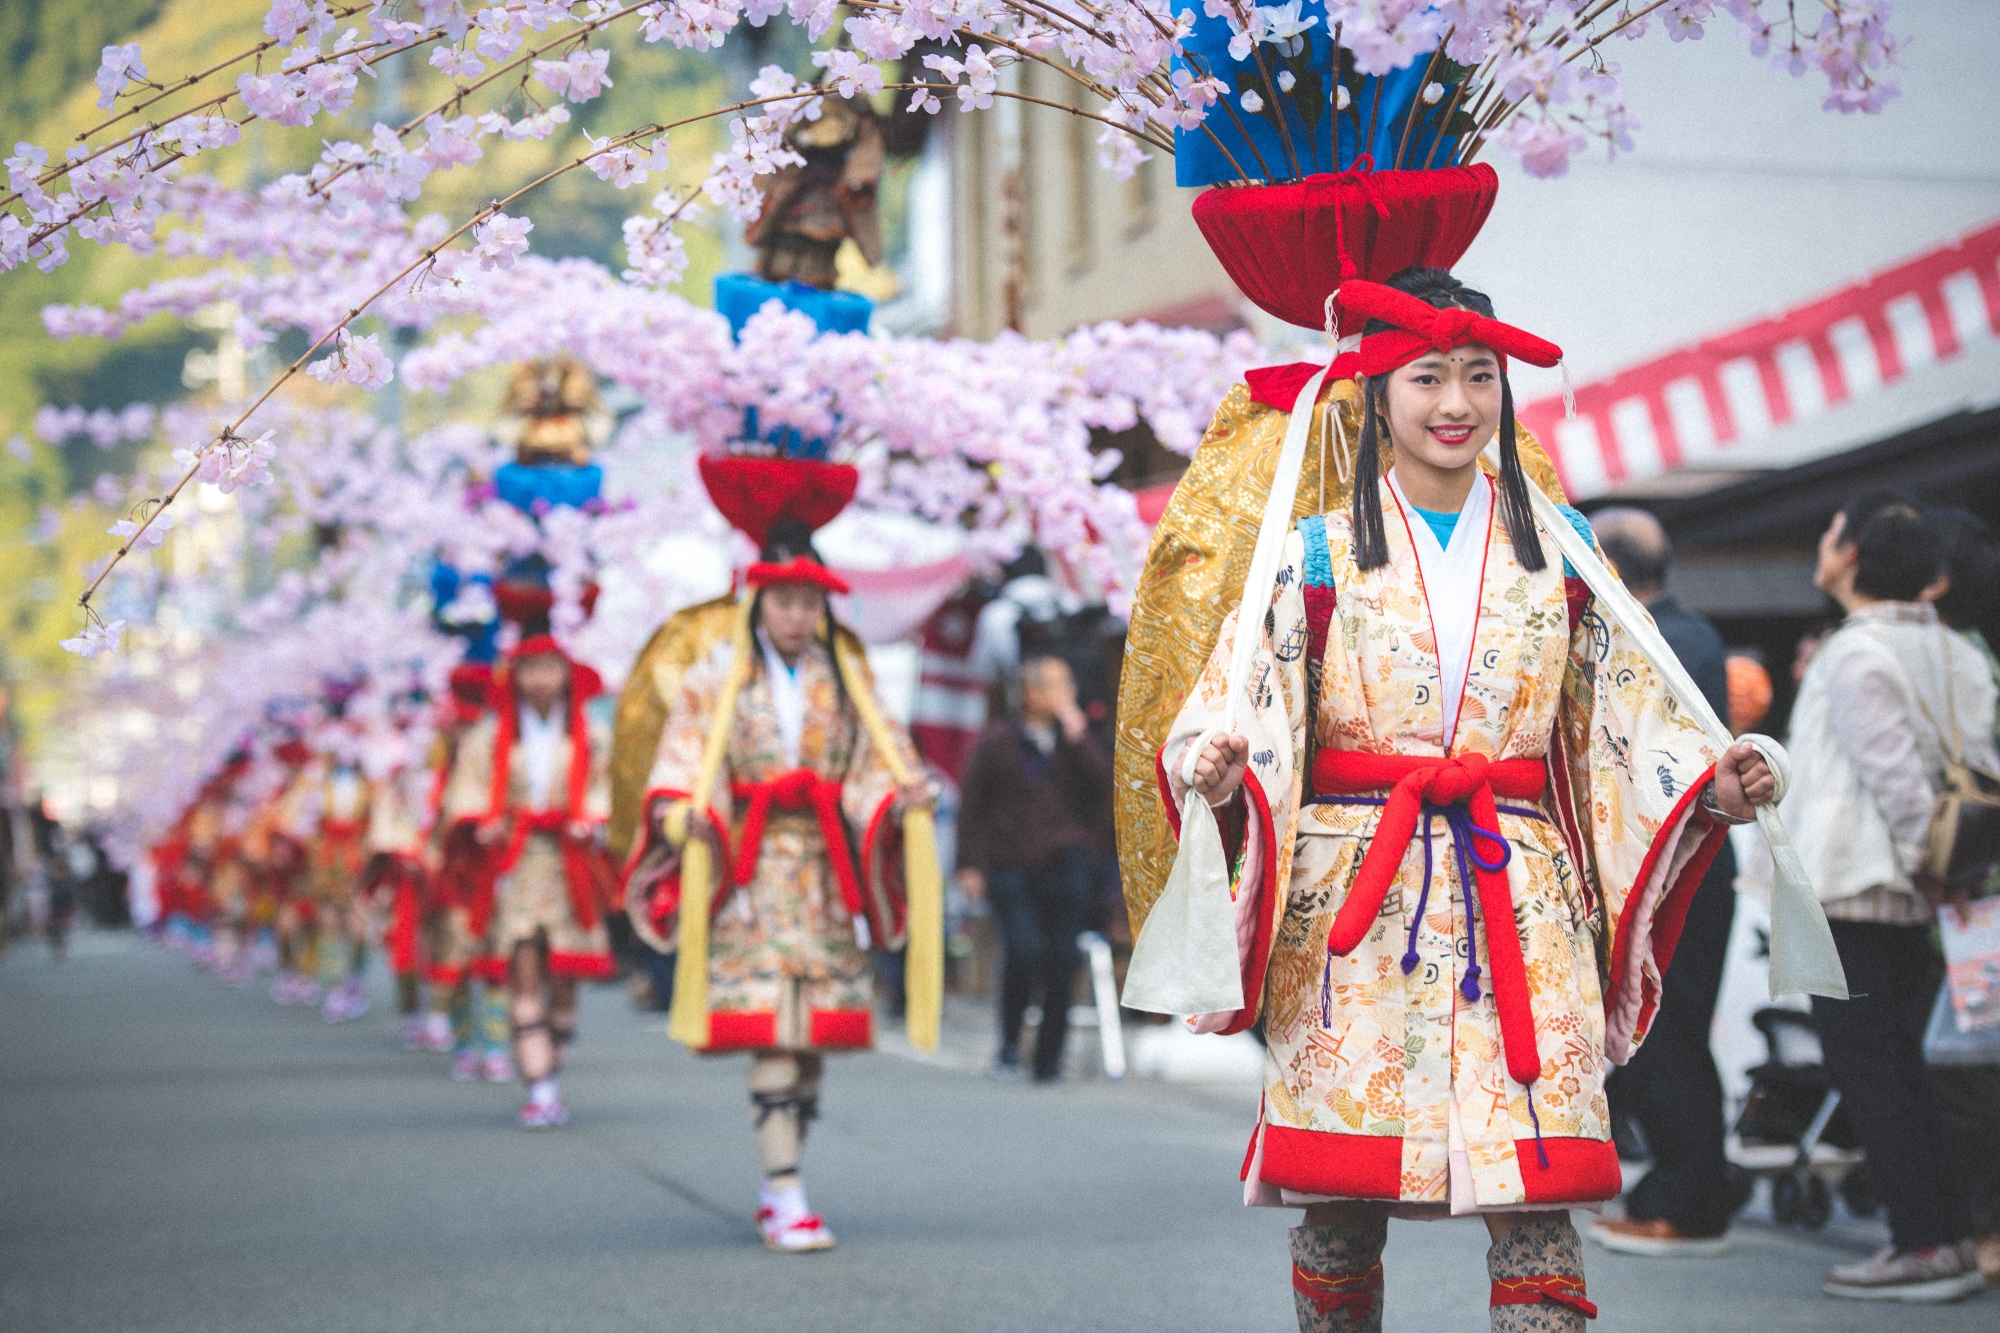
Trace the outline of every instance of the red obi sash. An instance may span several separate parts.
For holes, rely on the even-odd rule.
[[[362,820],[328,817],[322,820],[319,831],[319,864],[327,868],[338,868],[353,873],[358,872],[363,855],[362,839],[367,827]]]
[[[1347,897],[1337,914],[1327,941],[1330,955],[1348,955],[1371,930],[1421,819],[1428,853],[1430,817],[1446,817],[1459,851],[1462,883],[1469,856],[1480,910],[1486,915],[1488,965],[1509,1075],[1523,1086],[1532,1083],[1541,1072],[1526,976],[1507,875],[1512,850],[1499,830],[1495,796],[1538,801],[1546,787],[1547,771],[1542,758],[1493,761],[1475,752],[1453,759],[1321,749],[1312,767],[1315,792],[1331,794],[1387,790],[1378,827]],[[1477,960],[1473,955],[1463,986],[1468,999],[1477,999]],[[1468,944],[1474,927],[1472,895],[1466,896]],[[1480,854],[1481,842],[1498,848],[1491,860]]]
[[[498,879],[515,869],[530,834],[544,834],[555,837],[560,845],[572,913],[579,928],[588,932],[598,923],[599,874],[592,864],[589,841],[571,836],[572,817],[564,810],[518,811],[512,816],[510,835],[491,874],[484,877],[481,894],[473,905],[471,926],[475,936],[484,937],[493,904],[493,889]]]
[[[844,905],[851,917],[861,918],[863,907],[855,862],[841,808],[841,782],[823,778],[811,769],[800,768],[781,773],[763,782],[739,781],[732,783],[733,799],[746,805],[733,878],[736,885],[748,887],[755,875],[770,811],[774,805],[781,810],[809,810],[816,816]]]

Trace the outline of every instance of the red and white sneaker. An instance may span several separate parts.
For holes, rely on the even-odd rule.
[[[568,1116],[566,1106],[558,1099],[542,1103],[531,1098],[520,1107],[517,1117],[520,1126],[529,1129],[559,1127],[567,1122]]]
[[[760,1206],[756,1214],[756,1221],[767,1248],[779,1252],[801,1252],[831,1250],[837,1242],[822,1218],[808,1210],[802,1186],[796,1186],[783,1190],[773,1190],[766,1184],[760,1188]]]
[[[510,1056],[502,1051],[490,1051],[482,1058],[481,1073],[486,1082],[496,1084],[513,1082],[515,1078],[514,1066]]]

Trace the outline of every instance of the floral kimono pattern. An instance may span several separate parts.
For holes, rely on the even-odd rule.
[[[495,758],[502,746],[503,720],[497,712],[484,716],[462,737],[444,794],[441,818],[446,827],[489,824],[500,829],[486,850],[485,881],[476,887],[467,906],[467,930],[483,944],[472,971],[490,982],[505,977],[505,961],[517,945],[539,939],[547,942],[549,971],[553,976],[604,979],[616,974],[604,915],[610,904],[612,872],[600,841],[609,806],[609,727],[589,711],[573,711],[568,744],[552,747],[545,805],[534,807],[527,747],[508,742],[505,793],[496,803]]]
[[[716,849],[709,950],[709,1050],[774,1049],[798,1051],[869,1048],[873,1040],[868,922],[885,920],[886,879],[900,863],[894,780],[850,706],[843,708],[831,658],[816,642],[802,653],[795,670],[804,705],[796,763],[788,763],[768,668],[761,657],[737,696],[723,764],[696,830]],[[694,786],[705,739],[731,667],[734,644],[725,636],[685,671],[669,706],[645,800],[646,826],[627,891],[636,895],[679,871],[661,835],[663,817]],[[897,743],[909,754],[908,741],[897,728]]]
[[[1235,725],[1250,742],[1234,896],[1246,1008],[1196,1020],[1202,1030],[1240,1031],[1262,1016],[1269,1044],[1261,1113],[1245,1164],[1246,1203],[1278,1205],[1341,1197],[1393,1201],[1410,1216],[1591,1203],[1615,1196],[1621,1183],[1603,1087],[1609,1063],[1622,1063],[1644,1036],[1690,895],[1724,835],[1697,806],[1717,753],[1623,633],[1600,616],[1544,535],[1548,568],[1525,569],[1491,503],[1467,505],[1472,550],[1459,633],[1435,618],[1417,549],[1420,524],[1385,478],[1381,489],[1389,562],[1365,574],[1355,564],[1347,514],[1306,517],[1291,534]],[[1159,757],[1161,793],[1178,828],[1185,749],[1222,724],[1238,615],[1233,613]],[[1440,671],[1440,646],[1464,653],[1459,671]]]
[[[374,795],[373,785],[352,768],[333,768],[319,775],[306,796],[316,815],[316,832],[309,847],[308,892],[322,911],[346,911],[354,901],[368,856],[366,841]]]

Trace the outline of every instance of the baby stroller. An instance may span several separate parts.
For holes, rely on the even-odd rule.
[[[1779,1224],[1821,1228],[1831,1219],[1835,1189],[1854,1216],[1870,1216],[1878,1206],[1848,1115],[1822,1064],[1822,1050],[1809,1013],[1768,1006],[1753,1013],[1752,1021],[1766,1040],[1768,1061],[1747,1071],[1752,1086],[1728,1134],[1727,1149],[1733,1204],[1738,1211],[1751,1200],[1758,1179],[1770,1181],[1772,1213]]]

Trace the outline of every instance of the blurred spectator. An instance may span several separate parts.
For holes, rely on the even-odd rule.
[[[1111,774],[1109,756],[1088,728],[1068,665],[1056,656],[1027,656],[1021,664],[1019,713],[987,727],[967,767],[960,813],[957,856],[959,886],[970,898],[989,897],[1004,943],[997,1075],[1008,1076],[1021,1072],[1020,1035],[1030,998],[1039,998],[1041,1015],[1031,1069],[1037,1082],[1059,1078],[1078,961],[1077,937],[1090,923],[1096,877],[1097,832],[1109,801]]]
[[[1732,732],[1739,736],[1759,725],[1768,714],[1773,700],[1773,689],[1770,675],[1758,658],[1747,653],[1735,653],[1726,659],[1727,705],[1726,720]]]
[[[1892,1243],[1869,1259],[1830,1270],[1827,1294],[1860,1299],[1951,1300],[1980,1288],[1964,1180],[1953,1161],[1948,1125],[1922,1051],[1924,1032],[1944,968],[1930,929],[1936,903],[1964,890],[1932,881],[1919,869],[1935,791],[1946,766],[1940,728],[1957,726],[1970,763],[1994,767],[1995,688],[1987,662],[1973,646],[1944,628],[1927,597],[1943,591],[1944,548],[1938,528],[1911,500],[1892,493],[1872,493],[1848,503],[1822,536],[1815,582],[1847,613],[1806,669],[1792,719],[1792,785],[1782,812],[1829,917],[1852,999],[1812,1001],[1829,1075],[1842,1095],[1887,1210]]]
[[[1964,1182],[1975,1232],[1978,1263],[1989,1283],[2000,1283],[2000,1065],[1937,1066],[1931,1070],[1951,1133],[1958,1170]],[[2000,663],[1992,649],[1997,637],[1994,615],[2000,608],[2000,547],[1990,529],[1975,516],[1963,510],[1949,509],[1928,514],[1943,539],[1948,587],[1934,602],[1940,617],[1980,653],[1996,686],[2000,688]]]
[[[1727,1178],[1723,1089],[1710,1047],[1710,1032],[1734,915],[1735,860],[1726,844],[1697,888],[1664,982],[1662,1003],[1641,1049],[1608,1079],[1607,1091],[1614,1116],[1638,1125],[1654,1164],[1627,1196],[1625,1218],[1597,1220],[1591,1234],[1609,1249],[1646,1256],[1723,1254],[1733,1209]],[[1646,606],[1666,640],[1719,716],[1729,714],[1730,698],[1723,642],[1712,626],[1665,591],[1671,562],[1671,545],[1657,520],[1640,509],[1616,508],[1600,511],[1591,521],[1598,542],[1630,591]]]

